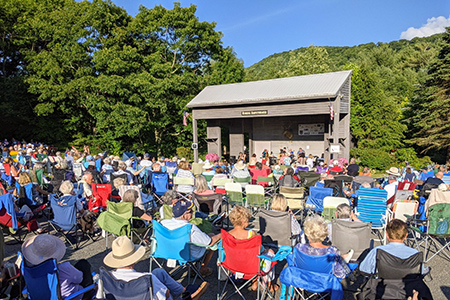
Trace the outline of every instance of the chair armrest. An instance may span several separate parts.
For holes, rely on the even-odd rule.
[[[63,299],[66,300],[70,300],[75,298],[95,288],[97,284],[94,283],[83,289]]]

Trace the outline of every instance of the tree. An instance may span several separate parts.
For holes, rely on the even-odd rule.
[[[288,67],[285,69],[278,70],[280,77],[296,76],[329,72],[332,70],[329,64],[329,59],[327,50],[323,47],[317,47],[312,45],[307,47],[304,52],[296,51],[291,51]]]
[[[429,152],[433,150],[445,150],[449,160],[450,156],[450,27],[443,36],[441,44],[441,49],[434,63],[432,64],[425,82],[418,92],[417,98],[414,102],[416,112],[416,116],[413,120],[416,125],[417,131],[411,141],[422,147],[424,152]]]

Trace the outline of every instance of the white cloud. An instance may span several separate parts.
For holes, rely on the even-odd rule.
[[[445,32],[445,28],[450,26],[450,16],[446,19],[443,15],[438,17],[434,17],[427,19],[427,23],[421,27],[417,28],[411,27],[401,33],[400,38],[402,39],[406,39],[410,40],[416,37],[425,37],[433,35],[439,33]]]

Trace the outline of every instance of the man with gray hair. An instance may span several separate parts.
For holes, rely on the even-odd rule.
[[[351,206],[345,203],[341,203],[343,204],[338,205],[336,209],[335,214],[336,219],[337,219],[350,222],[356,221],[357,222],[361,222],[354,214],[352,210]],[[332,224],[331,222],[327,224],[328,228],[328,238],[331,243],[332,239]]]

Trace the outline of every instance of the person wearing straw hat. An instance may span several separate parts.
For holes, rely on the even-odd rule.
[[[64,298],[92,284],[91,266],[87,260],[82,259],[72,266],[70,262],[59,263],[66,253],[66,247],[64,242],[56,236],[45,234],[31,237],[24,242],[21,248],[24,259],[28,266],[34,266],[44,262],[50,259],[55,259],[58,264],[59,277],[61,292],[61,296]],[[85,298],[91,298],[91,293],[87,293]],[[73,299],[80,299],[83,297],[81,296]]]
[[[251,176],[247,168],[245,163],[241,160],[239,160],[234,166],[231,173],[232,177],[239,178],[246,178],[251,177]],[[244,187],[248,184],[246,183],[240,183],[242,187]]]
[[[105,265],[115,269],[111,273],[116,279],[125,281],[127,282],[141,277],[150,274],[145,272],[137,272],[134,268],[135,264],[145,256],[145,248],[139,245],[135,245],[127,236],[120,236],[113,241],[111,252],[106,255],[103,261]],[[163,269],[157,268],[152,271],[152,279],[153,297],[158,300],[169,299],[177,299],[180,297],[185,298],[186,289],[181,284],[176,281]],[[205,281],[190,295],[192,299],[198,299],[206,290],[209,284]],[[103,285],[100,279],[97,295],[97,299],[104,297]]]
[[[397,178],[401,175],[398,168],[396,167],[391,167],[390,169],[385,172],[388,174],[389,174],[388,179],[388,183],[384,188],[388,193],[387,198],[388,200],[392,198],[395,194],[397,190],[398,184]]]

